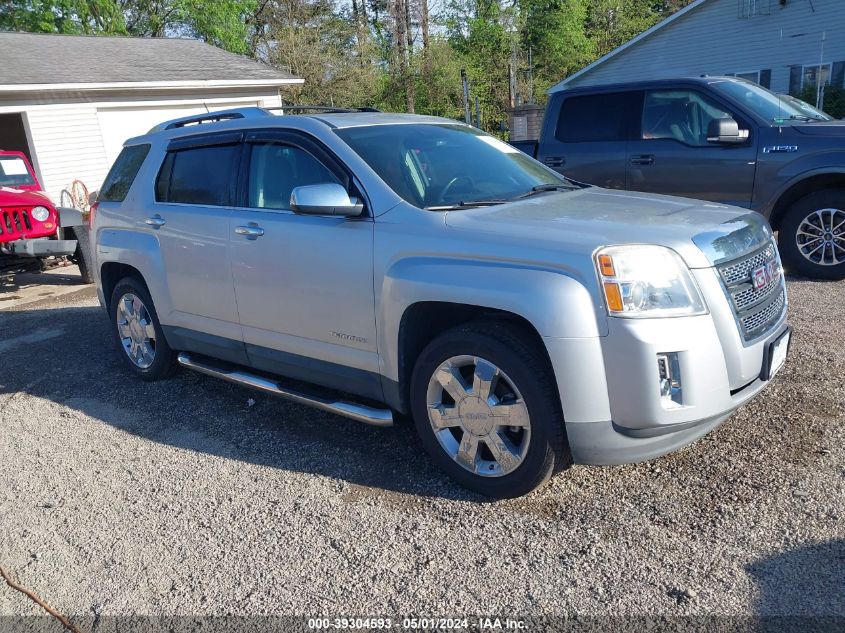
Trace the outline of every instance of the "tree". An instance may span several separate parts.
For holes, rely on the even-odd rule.
[[[112,0],[0,0],[0,30],[36,32],[48,32],[70,34],[126,34],[126,27],[120,7]]]

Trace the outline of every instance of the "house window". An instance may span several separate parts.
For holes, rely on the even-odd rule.
[[[831,63],[818,65],[806,65],[802,67],[802,79],[801,88],[813,87],[820,83],[824,85],[829,85],[831,81]]]
[[[760,84],[760,71],[753,71],[751,72],[745,72],[731,73],[730,75],[756,83]]]
[[[738,15],[740,19],[746,19],[764,15],[770,15],[771,9],[771,0],[738,0]]]

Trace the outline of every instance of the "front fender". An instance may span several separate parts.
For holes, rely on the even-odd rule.
[[[542,337],[557,338],[593,338],[607,334],[607,322],[597,318],[596,304],[586,287],[577,280],[561,272],[512,263],[470,261],[453,258],[434,258],[414,257],[397,261],[385,272],[379,305],[379,341],[384,375],[393,380],[399,380],[398,349],[399,331],[403,315],[411,305],[422,302],[445,302],[491,308],[516,314],[529,321]]]
[[[146,284],[155,305],[159,317],[163,322],[172,309],[169,290],[165,282],[167,278],[158,240],[154,235],[119,229],[104,229],[99,232],[96,242],[96,269],[98,288],[102,291],[102,282],[99,275],[104,264],[112,262],[131,266],[140,272]],[[110,297],[102,297],[106,302]]]
[[[823,176],[833,174],[845,175],[845,152],[837,151],[833,151],[805,157],[787,165],[778,173],[776,180],[782,183],[768,198],[765,205],[759,211],[769,218],[778,201],[786,193],[793,187],[803,181],[816,176]]]
[[[86,223],[79,209],[66,207],[56,207],[59,215],[59,223],[62,228],[68,228],[76,226],[85,225]]]

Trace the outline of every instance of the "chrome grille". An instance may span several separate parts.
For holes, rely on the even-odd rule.
[[[731,286],[741,281],[749,280],[751,271],[765,264],[769,261],[775,258],[774,249],[773,245],[769,245],[747,258],[732,262],[719,267],[719,271],[725,284]]]
[[[717,268],[725,289],[730,299],[737,323],[744,340],[748,341],[763,335],[780,320],[786,306],[786,297],[784,281],[780,269],[776,250],[773,244],[768,244],[763,248],[743,258],[729,262]],[[773,262],[777,262],[778,275],[759,289],[754,287],[752,276],[754,271]]]
[[[743,329],[746,334],[746,338],[754,338],[766,332],[767,327],[777,322],[781,317],[785,304],[785,292],[782,288],[774,299],[758,310],[754,310],[746,316],[740,318],[740,322]]]

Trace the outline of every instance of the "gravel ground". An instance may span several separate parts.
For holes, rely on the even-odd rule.
[[[492,503],[463,491],[431,467],[407,422],[388,430],[376,429],[185,371],[166,381],[148,385],[130,377],[109,340],[108,324],[90,288],[0,311],[0,475],[0,564],[16,579],[89,631],[117,615],[403,615],[636,616],[845,616],[845,284],[789,280],[794,340],[789,361],[772,386],[713,433],[681,452],[639,465],[619,467],[572,467],[539,491],[522,499]],[[0,583],[0,615],[24,616],[42,611],[25,597]]]

